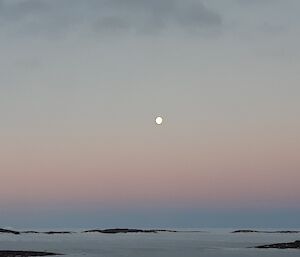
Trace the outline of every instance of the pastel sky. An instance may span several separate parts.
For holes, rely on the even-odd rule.
[[[300,227],[300,85],[300,30],[300,0],[43,0],[0,0],[0,226],[39,227],[131,226],[148,227],[163,226],[178,227],[274,226]],[[156,115],[161,115],[165,118],[163,126],[155,126]]]

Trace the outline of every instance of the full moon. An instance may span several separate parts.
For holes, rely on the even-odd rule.
[[[163,121],[163,118],[161,117],[156,117],[155,121],[157,125],[162,125]]]

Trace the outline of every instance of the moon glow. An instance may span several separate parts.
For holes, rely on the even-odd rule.
[[[157,125],[162,125],[163,121],[163,118],[161,117],[156,117],[155,121]]]

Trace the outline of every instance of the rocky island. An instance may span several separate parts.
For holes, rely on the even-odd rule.
[[[111,234],[115,234],[124,233],[122,234],[129,233],[151,233],[168,232],[172,233],[179,232],[174,230],[160,229],[139,229],[119,228],[114,228],[112,229],[94,229],[83,231],[81,232],[84,233],[96,233]],[[77,232],[69,231],[36,231],[32,230],[26,231],[17,231],[13,230],[3,229],[0,228],[0,233],[11,234],[17,235],[24,234],[44,234],[51,235],[68,234],[72,234]]]
[[[153,229],[149,230],[136,229],[132,229],[124,228],[126,229],[120,228],[117,228],[113,229],[96,229],[83,231],[83,233],[98,233],[111,234],[128,233],[150,233],[167,232],[176,232],[178,231],[168,230],[157,230]]]
[[[61,234],[72,234],[76,232],[68,231],[48,231],[44,232],[32,231],[24,231],[20,233],[25,234],[46,234],[50,235]]]
[[[68,231],[47,231],[43,232],[39,231],[19,231],[4,229],[0,228],[0,235],[1,233],[4,234],[11,234],[15,235],[26,234],[46,234],[50,235],[59,234],[71,234],[76,232]]]
[[[26,251],[0,251],[0,257],[23,257],[40,256],[51,256],[60,255],[62,254],[58,254],[46,252],[42,252]]]
[[[20,232],[12,230],[4,229],[0,228],[0,233],[8,234],[12,234],[16,235],[20,234]]]
[[[230,233],[264,233],[279,234],[293,234],[300,233],[300,231],[288,231],[290,230],[283,231],[285,230],[281,231],[267,231],[251,230],[237,230]]]
[[[300,240],[297,241],[288,243],[281,243],[266,245],[258,246],[254,248],[265,249],[300,249]]]

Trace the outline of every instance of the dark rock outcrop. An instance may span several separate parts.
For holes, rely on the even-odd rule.
[[[39,256],[49,256],[62,255],[60,254],[51,253],[45,252],[40,252],[22,251],[0,251],[0,257],[22,257]]]
[[[279,234],[293,234],[300,233],[300,231],[288,231],[290,230],[282,231],[265,231],[249,230],[237,230],[230,233],[264,233]]]
[[[115,229],[105,229],[101,230],[101,229],[88,230],[83,232],[84,233],[93,233],[95,232],[109,234],[126,233],[157,233],[157,231],[155,230],[149,230],[131,229],[125,229],[117,228]]]
[[[165,229],[139,229],[119,228],[114,228],[112,229],[94,229],[83,231],[81,232],[84,233],[96,233],[111,234],[115,234],[124,233],[122,234],[131,233],[158,233],[162,232],[173,233],[194,233],[205,232],[203,231],[198,231],[186,230],[188,231],[178,230],[180,231]],[[77,233],[79,232],[67,231],[36,231],[32,230],[24,231],[18,231],[3,229],[0,228],[0,234],[2,233],[6,233],[18,235],[23,234],[42,234],[51,235],[68,234],[72,234]],[[232,232],[233,233],[247,233],[251,232],[251,230],[241,230]],[[260,232],[258,231],[252,231],[254,232]]]
[[[174,233],[179,231],[163,229],[150,229],[146,230],[140,229],[118,228],[114,228],[112,229],[95,229],[83,231],[82,233],[90,233],[95,232],[107,234],[129,233],[151,233],[166,232],[170,232]],[[21,234],[45,234],[49,235],[64,234],[72,234],[77,232],[67,231],[35,231],[31,230],[27,231],[16,231],[4,229],[0,229],[0,233],[6,233],[18,235]]]
[[[266,245],[258,246],[254,248],[265,249],[271,249],[269,248],[274,249],[300,249],[300,240],[297,241],[288,243],[282,243]]]
[[[259,233],[259,231],[253,230],[238,230],[231,232],[232,233]]]
[[[45,232],[31,231],[24,231],[19,233],[26,234],[46,234],[50,235],[59,234],[72,234],[75,232],[67,231],[49,231]]]
[[[12,234],[19,235],[20,233],[20,232],[12,230],[4,229],[0,228],[0,233]]]
[[[160,229],[154,231],[159,232],[165,232],[172,233],[176,233],[179,231],[174,230]],[[185,232],[184,230],[183,232]],[[192,230],[191,232],[193,232]]]
[[[67,231],[49,231],[47,232],[43,232],[41,233],[51,235],[56,234],[71,234],[75,232]]]
[[[126,233],[150,233],[167,232],[175,232],[177,231],[169,230],[160,229],[156,230],[154,229],[148,230],[136,229],[132,229],[124,228],[126,229],[120,228],[116,228],[114,229],[98,229],[83,231],[83,233],[95,233],[95,232],[107,234],[111,234]]]
[[[25,234],[47,234],[51,235],[56,234],[70,234],[75,232],[67,231],[49,231],[45,232],[33,231],[20,231],[22,232],[18,231],[5,229],[0,228],[0,233],[12,234],[16,235]]]

